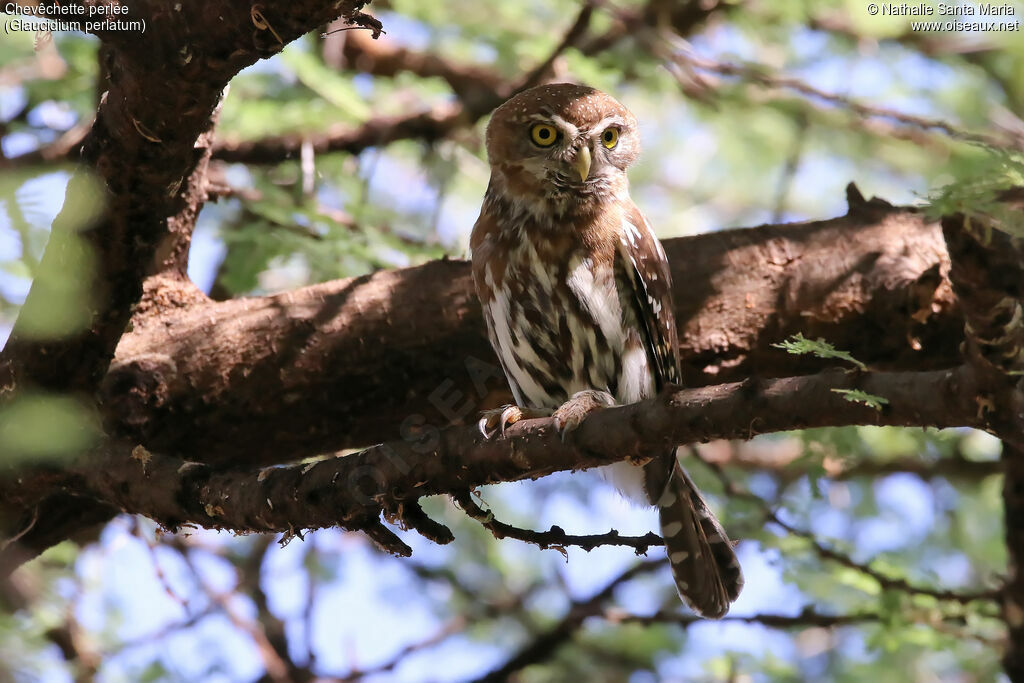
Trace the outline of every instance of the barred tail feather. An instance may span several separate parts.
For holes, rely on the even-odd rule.
[[[721,618],[727,613],[731,602],[735,601],[743,585],[743,575],[731,543],[720,523],[705,502],[696,486],[678,462],[658,503],[662,531],[677,590],[682,600],[698,614],[708,618]]]

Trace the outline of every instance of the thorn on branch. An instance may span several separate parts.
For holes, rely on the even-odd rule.
[[[873,197],[869,200],[865,198],[855,183],[851,181],[846,187],[846,196],[848,207],[848,213],[852,215],[857,214],[868,214],[880,211],[888,211],[896,208],[894,205],[887,201],[878,197]]]

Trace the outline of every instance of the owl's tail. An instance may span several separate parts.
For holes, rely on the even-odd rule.
[[[729,610],[730,603],[736,600],[743,586],[744,581],[739,563],[731,543],[719,521],[708,507],[696,486],[677,461],[665,490],[658,502],[662,532],[678,593],[683,601],[699,615],[715,619],[723,617]]]

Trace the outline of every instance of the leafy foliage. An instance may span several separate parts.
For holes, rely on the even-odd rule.
[[[979,145],[982,155],[981,162],[971,169],[970,175],[963,175],[956,180],[936,189],[929,197],[928,213],[935,220],[944,215],[961,214],[985,226],[994,226],[1018,237],[1024,237],[1024,219],[1021,212],[1008,207],[1005,202],[1000,201],[1004,192],[1024,186],[1024,151],[994,148]]]

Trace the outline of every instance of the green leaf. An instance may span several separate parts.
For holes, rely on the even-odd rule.
[[[867,365],[852,357],[848,352],[837,349],[821,338],[814,340],[806,339],[801,332],[780,343],[771,345],[795,355],[813,354],[820,358],[835,358],[847,361],[855,365],[862,371],[867,370]]]
[[[889,403],[888,400],[883,397],[871,394],[858,389],[844,389],[832,388],[831,391],[842,395],[844,399],[851,402],[862,403],[880,412],[883,406]]]
[[[985,230],[994,227],[1017,237],[1024,237],[1024,215],[999,200],[1000,193],[1011,188],[1024,186],[1024,154],[1018,150],[1001,149],[978,144],[977,148],[984,153],[980,165],[965,170],[965,174],[931,192],[926,214],[930,220],[938,220],[943,216],[959,213],[965,215],[969,226],[970,220],[976,220],[984,224]]]

